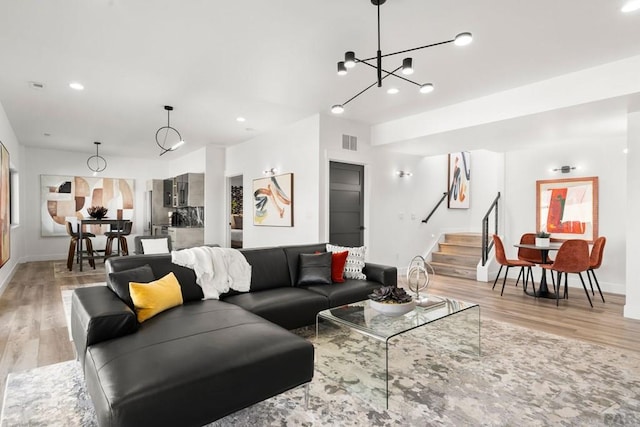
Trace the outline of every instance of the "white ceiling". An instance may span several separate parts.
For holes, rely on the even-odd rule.
[[[336,63],[348,49],[362,58],[376,55],[376,9],[369,0],[251,0],[233,1],[179,0],[68,0],[61,2],[34,0],[0,0],[0,100],[20,142],[25,145],[93,153],[93,141],[102,141],[101,153],[157,158],[159,151],[154,142],[155,130],[167,123],[163,105],[175,106],[170,121],[181,133],[188,145],[164,157],[177,156],[209,144],[231,145],[315,113],[328,113],[330,105],[341,103],[375,80],[374,70],[359,66],[343,77],[336,75]],[[430,95],[419,95],[413,86],[400,81],[398,95],[390,95],[375,87],[348,105],[344,118],[377,124],[640,54],[640,13],[620,14],[621,0],[389,0],[381,8],[383,53],[451,39],[459,32],[472,31],[475,41],[467,47],[446,45],[413,52],[416,82],[433,82],[437,89]],[[570,133],[588,118],[608,111],[607,121],[621,120],[611,112],[624,112],[622,100],[581,107],[586,116],[565,110],[524,119],[507,125],[510,132],[519,134],[544,127],[544,123],[563,123],[559,132],[570,139],[576,137]],[[500,151],[503,132],[485,131]],[[70,81],[81,81],[86,89],[80,93],[69,89]],[[402,57],[385,59],[385,68],[396,68]],[[29,81],[45,83],[43,91],[29,88]],[[236,123],[236,116],[246,117],[246,123]]]

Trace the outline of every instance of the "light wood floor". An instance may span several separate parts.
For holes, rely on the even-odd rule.
[[[498,286],[492,291],[491,284],[435,275],[430,285],[430,293],[444,295],[480,304],[482,318],[489,318],[598,344],[640,352],[640,321],[623,318],[624,296],[605,294],[606,304],[594,298],[594,309],[590,308],[582,289],[570,288],[570,300],[560,302],[560,307],[556,309],[555,300],[538,300],[523,294],[521,287],[515,288],[513,281],[508,281],[504,296],[500,297]],[[55,278],[53,262],[31,262],[22,264],[0,298],[0,402],[2,401],[7,374],[73,359],[74,351],[69,339],[62,306],[61,289],[72,288],[89,283],[104,281],[104,272],[67,278]]]

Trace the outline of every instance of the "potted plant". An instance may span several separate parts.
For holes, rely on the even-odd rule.
[[[393,286],[386,286],[373,291],[373,293],[369,295],[370,302],[370,306],[377,311],[390,316],[399,316],[411,311],[415,308],[415,302],[411,296],[404,289]]]
[[[87,207],[87,211],[90,216],[91,217],[97,219],[101,219],[105,217],[108,211],[108,209],[102,206],[92,206],[88,208]]]
[[[535,242],[536,246],[547,247],[550,245],[550,234],[546,232],[542,231],[538,231],[540,232],[536,233],[536,237]]]

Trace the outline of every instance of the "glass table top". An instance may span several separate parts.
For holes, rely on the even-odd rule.
[[[318,319],[326,319],[350,327],[379,340],[387,340],[395,336],[438,320],[479,305],[452,299],[444,297],[429,295],[428,300],[430,305],[426,307],[416,306],[414,310],[398,317],[387,316],[370,307],[368,300],[322,311],[318,315]]]

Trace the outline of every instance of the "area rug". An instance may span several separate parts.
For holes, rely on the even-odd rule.
[[[310,387],[309,409],[304,408],[304,392],[302,388],[294,389],[214,422],[211,426],[274,426],[291,425],[314,426],[390,426],[394,425],[445,426],[483,425],[487,426],[520,425],[533,426],[562,425],[569,426],[640,425],[640,354],[586,343],[490,320],[482,320],[482,356],[475,356],[457,350],[446,343],[455,343],[455,328],[450,328],[424,329],[407,339],[396,340],[391,349],[390,363],[392,367],[390,409],[373,405],[358,394],[345,391],[362,380],[355,376],[354,358],[372,358],[370,366],[376,366],[378,355],[370,343],[331,325],[322,325],[318,339],[313,327],[295,331],[315,343],[316,351],[316,373]],[[2,426],[36,426],[43,425],[88,426],[96,425],[94,410],[84,387],[80,368],[75,360],[19,373],[9,374],[1,421]],[[333,361],[327,376],[323,373],[327,359]]]
[[[95,264],[96,268],[94,269],[90,266],[89,266],[88,262],[84,262],[83,269],[81,273],[79,269],[79,265],[74,263],[73,268],[70,272],[67,268],[66,261],[56,261],[53,263],[54,271],[54,278],[70,278],[83,276],[98,275],[105,276],[105,272],[104,263],[100,260],[96,260]]]

